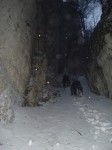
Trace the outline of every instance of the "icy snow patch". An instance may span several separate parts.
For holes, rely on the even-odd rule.
[[[112,116],[111,118],[112,110],[112,104],[111,100],[104,98],[98,96],[91,93],[87,85],[86,79],[80,76],[80,80],[82,84],[84,89],[84,93],[83,97],[78,98],[70,96],[70,89],[68,88],[64,90],[60,89],[61,96],[57,98],[57,103],[50,103],[46,106],[34,108],[26,107],[16,107],[16,115],[14,123],[9,125],[4,125],[0,124],[0,150],[58,150],[112,150]],[[91,99],[88,98],[90,95]]]

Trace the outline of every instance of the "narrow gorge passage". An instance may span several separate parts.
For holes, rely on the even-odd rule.
[[[60,87],[60,95],[56,99],[56,103],[48,102],[42,106],[38,108],[25,107],[23,108],[19,107],[15,108],[16,110],[16,119],[12,125],[0,125],[0,150],[59,150],[88,150],[111,150],[112,146],[112,119],[111,115],[112,109],[112,101],[103,97],[95,95],[96,94],[91,93],[87,85],[87,81],[86,81],[85,77],[80,77],[81,84],[83,85],[84,91],[84,96],[78,98],[70,95],[70,89],[68,88],[64,89]]]
[[[112,150],[112,67],[112,0],[10,0],[0,0],[0,150],[82,150]],[[76,83],[79,84],[77,88],[84,92],[81,96],[71,94],[77,94]],[[68,86],[67,88],[63,81],[64,76],[66,77]]]

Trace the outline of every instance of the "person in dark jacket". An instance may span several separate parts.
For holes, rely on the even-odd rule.
[[[71,95],[73,95],[78,96],[76,95],[80,96],[83,95],[83,89],[79,81],[77,80],[76,80],[72,82],[70,90],[71,90]]]
[[[63,83],[63,88],[65,88],[69,86],[70,86],[70,81],[68,75],[64,74],[63,76],[62,85]]]

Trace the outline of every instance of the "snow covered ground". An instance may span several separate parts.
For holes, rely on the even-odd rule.
[[[25,107],[16,107],[16,116],[15,120],[13,124],[6,125],[4,124],[0,124],[0,150],[112,150],[112,100],[96,95],[90,92],[86,81],[83,77],[79,77],[84,89],[84,93],[83,97],[77,98],[70,95],[70,88],[64,89],[60,89],[60,97],[57,97],[56,103],[48,103],[43,106],[35,108]]]

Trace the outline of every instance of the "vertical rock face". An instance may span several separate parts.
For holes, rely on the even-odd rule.
[[[32,107],[39,105],[39,103],[41,100],[42,95],[41,93],[43,92],[43,88],[45,88],[46,78],[47,62],[46,58],[40,57],[33,57],[32,60],[32,67],[30,81],[27,87],[26,91],[26,95],[25,102],[24,104],[28,106],[34,106]]]
[[[46,81],[46,72],[49,72],[49,75],[53,72],[54,74],[58,73],[62,73],[65,66],[67,62],[74,55],[74,49],[73,47],[77,46],[81,32],[80,21],[80,13],[78,10],[78,6],[76,2],[72,1],[65,3],[60,0],[6,0],[0,0],[0,119],[7,121],[12,121],[14,117],[13,106],[15,102],[19,103],[21,105],[23,102],[22,97],[27,90],[27,97],[28,104],[34,106],[35,104],[35,100],[38,96],[39,91],[43,91],[43,87]],[[34,81],[33,84],[33,89],[31,84],[32,80],[32,76]],[[48,66],[51,69],[46,70]],[[58,85],[58,81],[54,82]],[[77,47],[75,51],[78,51]],[[74,56],[72,60],[74,61]],[[54,80],[54,75],[52,79]],[[50,76],[48,76],[50,80]]]
[[[81,15],[78,8],[79,8],[78,2],[74,1],[63,2],[60,0],[40,0],[42,1],[38,1],[38,16],[37,14],[38,22],[37,30],[38,32],[37,43],[35,51],[39,52],[38,51],[44,52],[45,56],[46,55],[48,62],[48,66],[50,66],[50,68],[54,69],[53,72],[58,73],[63,73],[63,69],[67,64],[68,59],[72,59],[74,62],[75,53],[76,53],[81,50],[79,49],[78,48],[78,41],[80,36],[81,38],[81,25],[80,21]]]
[[[17,100],[17,93],[21,94],[20,95],[24,94],[26,83],[28,79],[30,72],[31,51],[33,50],[33,43],[36,32],[36,13],[37,15],[36,8],[36,0],[10,0],[12,1],[6,0],[0,0],[0,119],[5,119],[3,120],[8,121],[12,120],[13,116],[13,102]]]
[[[56,55],[59,53],[60,49],[59,45],[60,45],[59,37],[60,35],[60,28],[62,13],[61,15],[62,5],[62,1],[60,0],[41,0],[42,1],[38,1],[37,6],[38,12],[37,17],[38,21],[37,30],[38,35],[37,39],[37,43],[35,49],[35,53],[41,52],[45,55],[46,55],[48,61],[48,65],[54,67],[54,63],[56,68],[55,67],[54,71],[57,71],[57,64]]]
[[[39,103],[39,99],[41,101],[39,97],[42,97],[43,90],[47,87],[46,83],[47,79],[49,83],[54,86],[58,86],[60,85],[58,81],[56,79],[56,75],[64,72],[64,68],[68,63],[69,60],[69,67],[71,62],[76,64],[75,53],[78,53],[78,47],[79,37],[81,37],[81,26],[80,21],[81,15],[79,11],[79,6],[77,2],[71,1],[64,3],[60,0],[40,0],[38,1],[37,2],[37,20],[38,22],[37,27],[37,31],[34,53],[32,59],[32,71],[30,80],[35,81],[31,85],[29,81],[29,84],[26,91],[26,98],[25,105],[31,106],[35,106]],[[78,64],[79,64],[79,60],[77,55]],[[74,66],[70,69],[73,70]],[[78,65],[75,67],[78,68]]]
[[[90,50],[91,60],[89,65],[88,78],[90,85],[91,89],[95,92],[101,95],[104,95],[108,97],[112,98],[112,7],[110,7],[110,5],[106,4],[106,5],[104,8],[101,20],[95,30],[93,34],[91,39],[91,43]],[[111,5],[112,6],[112,2]]]
[[[77,68],[81,68],[81,65],[78,64],[81,64],[81,60],[78,59],[81,58],[79,55],[81,51],[81,48],[78,46],[81,45],[80,38],[81,40],[82,34],[81,17],[81,13],[79,9],[79,5],[77,1],[68,1],[64,3],[63,2],[62,13],[62,18],[60,30],[61,34],[60,35],[60,51],[61,57],[60,64],[61,68],[65,67],[65,65],[68,69],[68,72],[71,74],[75,73],[75,71],[78,72]],[[80,44],[78,43],[80,42]]]

